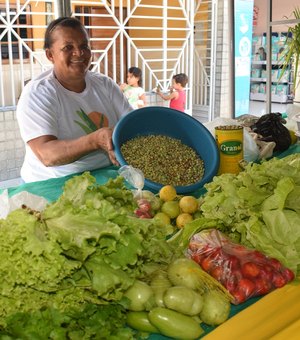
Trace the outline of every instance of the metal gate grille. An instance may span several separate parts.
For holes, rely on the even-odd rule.
[[[109,76],[117,82],[123,82],[126,78],[127,69],[131,66],[139,66],[143,72],[143,86],[150,95],[153,89],[158,85],[166,92],[169,87],[172,76],[177,73],[185,72],[191,81],[193,77],[194,39],[194,1],[186,0],[130,0],[108,1],[104,0],[84,1],[74,1],[71,4],[72,15],[81,19],[90,32],[93,54],[93,69]],[[57,1],[10,1],[0,2],[0,107],[3,111],[15,108],[19,96],[26,82],[39,74],[50,66],[42,48],[44,31],[49,21],[57,16]],[[191,114],[192,106],[192,91],[188,86],[187,91],[187,112]],[[6,56],[3,49],[7,51]]]

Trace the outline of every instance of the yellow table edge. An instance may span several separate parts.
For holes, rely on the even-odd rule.
[[[291,283],[268,294],[252,305],[237,314],[208,334],[203,338],[206,340],[254,340],[273,339],[271,340],[285,340],[300,339],[300,285],[298,279],[297,282]]]

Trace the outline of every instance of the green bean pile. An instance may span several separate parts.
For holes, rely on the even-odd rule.
[[[139,169],[143,172],[146,179],[165,185],[169,184],[176,186],[182,186],[191,185],[201,180],[204,174],[204,162],[194,150],[177,139],[162,135],[149,135],[145,136],[138,136],[124,143],[121,147],[122,154],[127,164]]]

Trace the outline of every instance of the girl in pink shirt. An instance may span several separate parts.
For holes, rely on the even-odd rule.
[[[188,78],[186,74],[182,73],[179,74],[175,75],[174,75],[172,79],[172,87],[169,95],[165,95],[159,91],[158,90],[158,95],[164,100],[170,100],[170,108],[178,110],[183,112],[185,111],[186,97],[185,87],[188,81]]]

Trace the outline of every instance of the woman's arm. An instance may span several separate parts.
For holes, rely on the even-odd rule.
[[[112,129],[106,127],[76,139],[64,140],[58,140],[55,136],[47,135],[41,136],[27,142],[28,144],[40,161],[46,166],[53,166],[71,163],[85,155],[93,151],[101,149],[107,152],[111,162],[115,165],[119,165],[114,154],[112,142]]]

